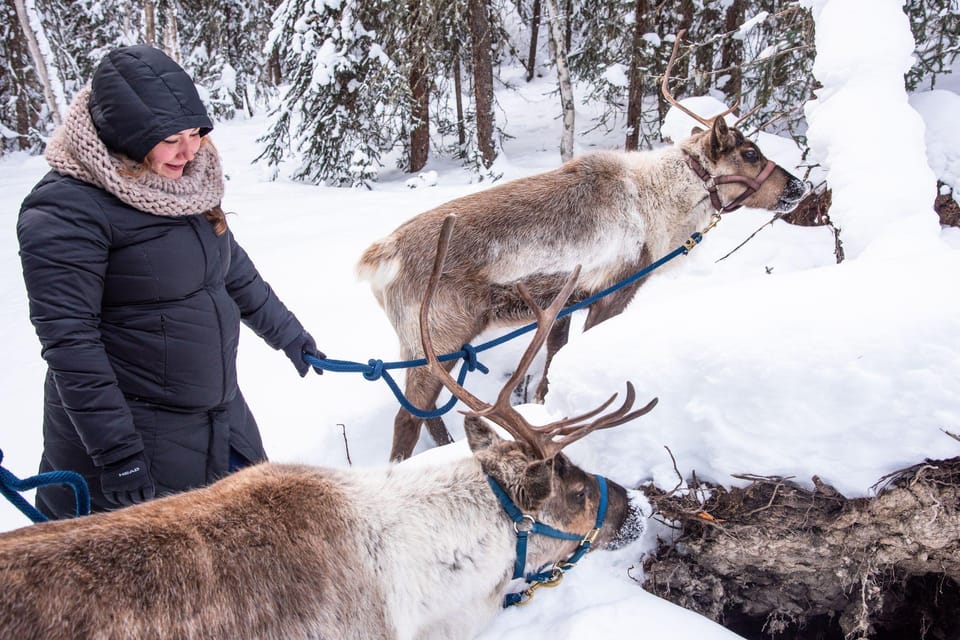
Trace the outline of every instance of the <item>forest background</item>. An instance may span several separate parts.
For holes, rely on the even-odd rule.
[[[0,153],[27,150],[37,154],[105,52],[116,45],[146,43],[163,48],[193,75],[217,121],[268,112],[258,160],[272,168],[273,176],[326,185],[370,187],[386,166],[417,174],[432,156],[460,161],[481,180],[498,178],[496,163],[502,141],[511,136],[510,117],[497,103],[495,93],[515,79],[499,70],[524,65],[528,81],[538,75],[555,74],[564,134],[559,143],[562,160],[573,156],[574,134],[598,128],[622,132],[624,149],[648,148],[661,142],[661,127],[668,107],[659,88],[676,33],[686,30],[685,44],[673,74],[672,89],[676,97],[710,95],[732,106],[737,101],[754,109],[740,127],[789,136],[806,152],[804,103],[814,95],[814,21],[803,2],[783,0],[128,0],[3,0],[0,24]],[[908,90],[932,89],[960,54],[960,7],[957,0],[911,0],[905,4],[916,44],[915,65],[904,78]],[[576,98],[600,104],[588,123],[575,123],[573,87],[586,94]]]

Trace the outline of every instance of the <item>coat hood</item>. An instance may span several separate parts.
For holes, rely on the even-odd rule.
[[[185,129],[199,128],[202,136],[214,128],[191,78],[180,66],[159,49],[144,45],[117,48],[106,55],[94,73],[88,107],[99,137],[109,149],[121,153],[138,162],[142,161],[150,150],[163,139]]]

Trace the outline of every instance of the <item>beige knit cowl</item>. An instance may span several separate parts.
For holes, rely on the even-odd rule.
[[[50,166],[58,172],[100,187],[134,208],[154,215],[174,217],[201,213],[220,204],[224,190],[222,168],[218,154],[212,144],[202,145],[191,162],[187,163],[180,179],[170,179],[148,170],[137,176],[124,175],[121,171],[130,161],[111,153],[98,136],[87,106],[90,89],[89,85],[79,91],[71,105],[63,125],[55,131],[46,149],[45,156]]]

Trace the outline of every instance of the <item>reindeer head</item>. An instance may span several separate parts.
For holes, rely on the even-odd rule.
[[[625,400],[620,407],[608,413],[602,413],[616,400],[616,394],[597,408],[582,415],[541,426],[533,426],[509,403],[513,390],[525,375],[538,351],[543,346],[558,315],[574,288],[580,269],[576,268],[548,308],[540,308],[523,284],[518,285],[521,295],[537,317],[537,330],[515,370],[492,405],[481,400],[462,387],[439,361],[433,348],[428,319],[429,306],[439,281],[456,217],[452,215],[444,219],[433,268],[420,310],[420,323],[422,346],[432,373],[459,399],[471,409],[464,424],[470,446],[483,469],[523,513],[554,528],[586,535],[602,521],[595,542],[607,546],[628,541],[639,535],[639,518],[622,486],[583,471],[561,453],[563,448],[596,430],[618,426],[650,411],[657,404],[655,398],[642,408],[631,412],[635,397],[634,387],[628,382]],[[552,541],[537,541],[533,558],[535,563],[556,562],[577,547],[577,541],[560,539]],[[513,436],[513,440],[502,439],[480,417],[486,417]],[[600,498],[605,490],[606,500]]]
[[[467,415],[464,425],[468,443],[483,471],[502,487],[522,511],[559,529],[585,534],[595,526],[601,498],[597,476],[586,472],[571,462],[566,455],[559,453],[546,460],[539,458],[537,452],[525,442],[502,438],[482,419],[474,415]],[[602,526],[594,544],[601,548],[617,548],[637,538],[643,529],[640,511],[630,500],[626,488],[607,479],[607,503]],[[542,546],[533,563],[544,564],[570,555],[576,545],[574,541],[556,542]]]
[[[703,125],[706,129],[694,128],[689,138],[681,143],[691,169],[703,180],[713,206],[718,213],[729,212],[742,206],[765,209],[779,213],[789,212],[806,196],[808,189],[806,184],[764,156],[756,144],[747,138],[736,128],[751,112],[738,119],[732,128],[723,118],[737,108],[739,101],[722,113],[710,118],[700,116],[676,100],[669,89],[669,78],[676,59],[679,44],[685,32],[677,34],[661,86],[662,93],[668,102]]]

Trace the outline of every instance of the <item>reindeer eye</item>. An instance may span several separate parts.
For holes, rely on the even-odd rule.
[[[759,152],[754,149],[748,149],[742,152],[742,156],[745,161],[753,163],[758,161],[760,158]]]

